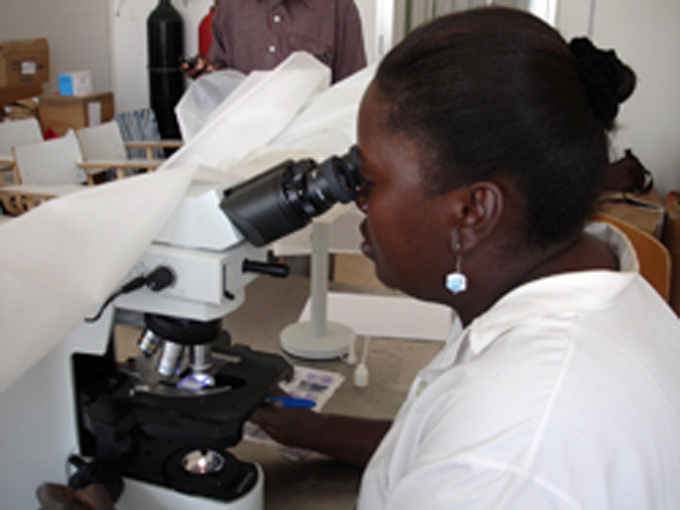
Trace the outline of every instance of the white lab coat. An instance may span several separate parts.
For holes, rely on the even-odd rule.
[[[469,510],[586,509],[601,510],[678,509],[680,502],[680,321],[636,271],[638,263],[628,241],[610,227],[601,224],[592,226],[613,248],[620,258],[621,272],[596,271],[572,273],[536,280],[512,291],[476,320],[460,335],[451,339],[441,353],[416,377],[409,395],[394,424],[365,471],[358,510],[464,509]]]

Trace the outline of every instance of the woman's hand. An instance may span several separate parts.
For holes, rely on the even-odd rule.
[[[370,458],[392,423],[385,420],[372,420],[336,415],[321,414],[308,409],[281,408],[273,405],[267,405],[258,409],[251,417],[251,421],[257,424],[275,440],[287,446],[300,447],[322,453],[356,466],[364,467]]]
[[[40,504],[40,510],[116,510],[106,489],[100,484],[92,484],[84,488],[75,491],[64,485],[57,484],[46,482],[39,486],[36,491],[36,496]]]
[[[265,404],[256,410],[250,419],[254,423],[260,426],[271,438],[280,443],[287,446],[300,447],[307,447],[305,438],[316,429],[320,427],[321,415],[309,409],[291,408],[285,408],[271,404]]]
[[[206,56],[199,54],[194,57],[182,60],[181,69],[190,79],[195,79],[204,74],[214,72],[215,69]]]

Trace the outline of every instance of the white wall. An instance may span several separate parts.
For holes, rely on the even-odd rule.
[[[562,0],[558,11],[557,26],[567,38],[588,34],[597,45],[603,48],[614,48],[619,56],[635,70],[638,78],[637,89],[631,98],[622,105],[619,117],[619,127],[613,138],[612,150],[614,158],[621,156],[625,148],[631,148],[653,174],[658,187],[663,194],[672,189],[680,190],[680,130],[678,126],[680,110],[680,3],[676,0],[649,0],[642,2],[631,0]]]
[[[107,12],[107,0],[0,0],[0,40],[47,37],[50,47],[50,63],[51,79],[45,88],[46,93],[57,91],[57,77],[59,73],[85,69],[92,71],[93,87],[97,90],[111,90],[111,73],[109,47],[110,34]]]
[[[659,189],[665,192],[672,189],[680,190],[680,95],[680,2],[676,0],[649,0],[642,2],[631,0],[598,0],[594,10],[593,31],[594,40],[603,47],[615,48],[618,55],[636,71],[638,79],[637,89],[631,99],[623,105],[620,118],[620,129],[614,140],[614,148],[621,156],[623,149],[631,147],[653,174]]]

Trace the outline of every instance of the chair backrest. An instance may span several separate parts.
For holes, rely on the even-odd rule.
[[[659,293],[665,301],[669,302],[672,273],[672,268],[670,254],[667,248],[658,240],[651,235],[626,222],[612,216],[604,214],[599,214],[597,219],[614,225],[626,235],[635,249],[639,260],[641,274]]]
[[[127,153],[118,123],[114,121],[110,121],[94,126],[83,128],[76,131],[76,136],[78,140],[84,161],[93,160],[127,160]]]
[[[86,173],[77,166],[82,159],[78,142],[75,136],[70,133],[62,137],[38,143],[17,146],[13,148],[14,157],[16,165],[19,184],[74,184],[86,182]]]
[[[0,156],[8,158],[12,157],[12,147],[16,146],[41,142],[43,138],[39,124],[37,119],[33,118],[27,118],[19,120],[2,122],[0,124]]]

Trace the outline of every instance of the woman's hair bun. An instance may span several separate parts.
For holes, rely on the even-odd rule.
[[[569,45],[577,61],[580,76],[585,85],[588,97],[592,107],[598,117],[605,122],[606,127],[611,127],[619,111],[619,105],[631,95],[636,85],[636,77],[632,69],[622,62],[613,50],[602,50],[598,48],[586,37],[572,39]]]

